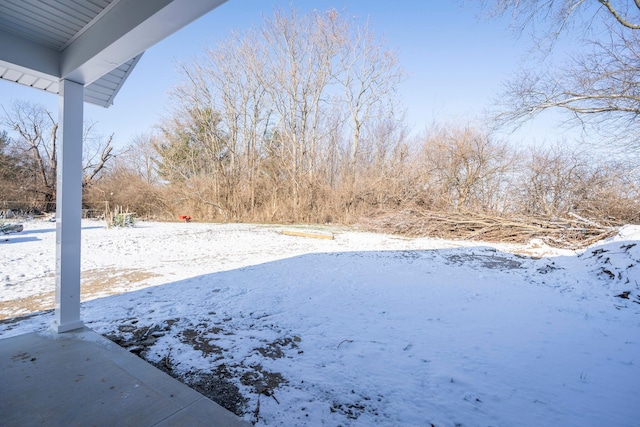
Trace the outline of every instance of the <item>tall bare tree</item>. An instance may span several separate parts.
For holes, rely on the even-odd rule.
[[[259,76],[263,69],[257,50],[262,42],[255,28],[242,33],[232,33],[213,48],[206,48],[202,56],[182,65],[181,70],[185,80],[174,91],[175,97],[183,108],[189,108],[193,105],[207,105],[216,109],[221,117],[221,129],[227,134],[230,159],[228,174],[229,180],[234,181],[248,179],[249,205],[250,210],[255,209],[257,204],[259,175],[258,170],[262,155],[263,143],[270,131],[272,113],[265,87],[261,82]]]
[[[507,82],[503,100],[505,109],[498,116],[500,123],[518,124],[546,110],[559,109],[569,112],[569,120],[591,131],[598,131],[601,135],[610,137],[610,141],[620,146],[640,147],[640,35],[640,1],[634,0],[482,0],[484,4],[496,15],[512,15],[515,27],[521,32],[530,29],[543,52],[550,52],[558,38],[565,34],[576,41],[573,45],[585,46],[570,55],[562,65],[553,67],[550,71],[529,67]]]
[[[384,121],[393,116],[393,112],[396,100],[393,95],[398,85],[403,80],[403,72],[399,65],[397,52],[386,48],[383,40],[378,39],[366,24],[352,28],[348,27],[344,30],[347,36],[348,43],[343,43],[339,57],[340,64],[336,74],[336,79],[342,87],[344,93],[343,98],[346,106],[348,117],[348,126],[351,131],[350,166],[351,172],[355,178],[357,164],[362,144],[364,126],[375,120]]]
[[[294,213],[301,205],[300,195],[310,186],[314,185],[318,159],[318,145],[323,141],[323,116],[330,114],[325,106],[330,105],[328,89],[332,78],[333,64],[342,40],[339,26],[336,22],[339,16],[331,11],[324,13],[314,11],[307,15],[300,15],[292,9],[288,11],[276,11],[272,19],[266,19],[261,29],[264,42],[261,46],[262,67],[260,79],[267,91],[275,116],[275,126],[282,138],[281,148],[284,162],[282,165],[287,171],[291,185]]]

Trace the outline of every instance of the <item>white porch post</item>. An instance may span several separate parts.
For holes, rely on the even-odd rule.
[[[80,270],[81,248],[82,168],[83,104],[84,86],[68,80],[61,80],[60,85],[59,108],[59,118],[62,136],[57,148],[56,241],[56,280],[55,303],[55,321],[54,328],[60,333],[84,327],[80,317]]]

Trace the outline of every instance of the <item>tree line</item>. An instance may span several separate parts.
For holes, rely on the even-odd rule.
[[[126,149],[114,154],[111,139],[86,137],[84,207],[99,210],[107,204],[123,206],[143,217],[172,220],[183,214],[204,221],[247,221],[260,222],[351,223],[380,212],[410,209],[551,218],[572,215],[610,223],[640,222],[640,184],[638,168],[628,159],[594,157],[593,153],[562,141],[550,146],[519,147],[496,138],[487,125],[437,124],[417,136],[411,134],[404,121],[404,112],[395,90],[404,77],[397,55],[367,26],[334,10],[301,15],[290,9],[276,12],[259,27],[232,34],[181,66],[182,80],[172,93],[174,109],[153,131],[137,136]],[[45,109],[18,104],[5,113],[4,124],[8,132],[0,134],[0,201],[11,200],[42,210],[50,210],[55,190],[55,149],[57,124]]]

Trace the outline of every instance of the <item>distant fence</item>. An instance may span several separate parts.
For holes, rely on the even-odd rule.
[[[82,218],[95,219],[103,219],[105,214],[105,210],[89,209],[82,209]]]
[[[30,203],[22,201],[0,201],[0,219],[7,219],[17,217],[26,217],[40,215],[44,214],[37,208],[33,207]]]
[[[55,212],[44,212],[28,203],[21,201],[0,201],[0,219],[21,218],[33,217],[51,214]],[[98,219],[104,217],[104,210],[98,209],[82,209],[82,218]]]

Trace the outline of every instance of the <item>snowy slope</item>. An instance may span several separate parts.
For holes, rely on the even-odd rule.
[[[203,385],[212,378],[224,379],[216,386],[240,397],[234,409],[258,425],[399,426],[511,426],[516,425],[637,426],[640,389],[640,227],[627,226],[615,237],[578,253],[542,247],[404,238],[334,229],[334,241],[282,235],[282,227],[250,225],[182,224],[144,223],[133,229],[107,229],[88,221],[83,230],[83,286],[91,289],[81,315],[89,327],[114,339],[186,381]],[[52,290],[55,237],[51,223],[25,223],[25,232],[0,245],[0,314],[5,318],[21,314],[19,297],[32,302]],[[10,319],[0,323],[0,336],[6,337],[47,327],[53,316],[47,313],[17,321]]]

